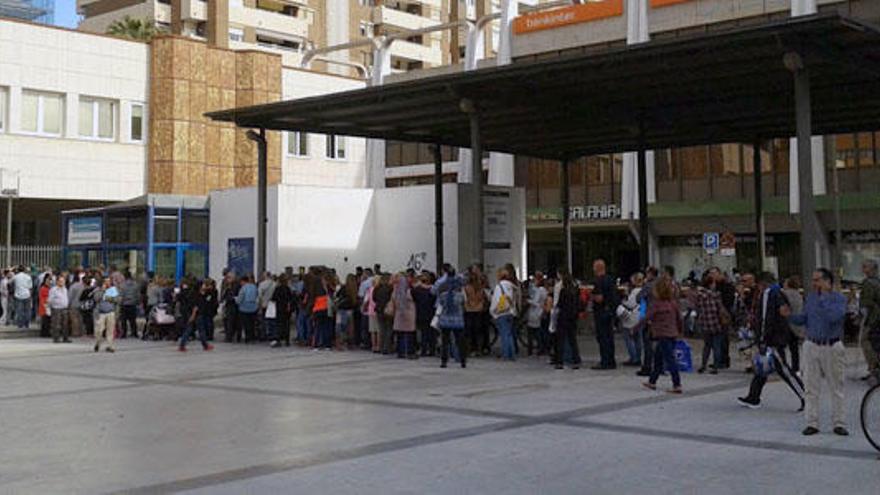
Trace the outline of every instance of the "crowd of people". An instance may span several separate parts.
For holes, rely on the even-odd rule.
[[[0,282],[1,322],[26,328],[38,317],[41,335],[59,343],[70,342],[70,336],[93,335],[95,351],[114,352],[116,338],[166,339],[175,341],[182,353],[195,335],[206,352],[213,349],[216,320],[221,320],[225,342],[310,347],[316,350],[366,350],[403,359],[437,358],[444,369],[452,359],[465,369],[469,358],[497,353],[501,360],[512,361],[521,355],[545,357],[554,368],[580,368],[579,325],[590,312],[600,357],[592,370],[616,370],[615,333],[622,332],[628,358],[622,365],[637,368],[636,374],[647,378],[643,386],[655,390],[662,375],[671,377],[670,393],[681,394],[683,390],[676,349],[685,333],[703,338],[699,373],[715,374],[731,366],[731,343],[735,339],[747,373],[754,374],[748,392],[737,401],[748,408],[760,408],[763,389],[770,375],[778,374],[800,400],[806,415],[805,436],[818,433],[818,393],[824,380],[832,397],[834,433],[847,435],[843,410],[844,326],[850,301],[836,289],[834,274],[822,267],[814,273],[809,288],[802,290],[799,277],[788,277],[781,285],[771,272],[726,274],[716,267],[678,282],[673,269],[649,267],[631,275],[625,285],[610,275],[602,258],[592,264],[592,280],[578,281],[563,269],[548,277],[540,271],[520,281],[512,264],[494,272],[494,286],[478,264],[459,273],[447,263],[438,275],[429,271],[384,272],[379,265],[342,276],[330,268],[317,266],[295,273],[290,266],[281,274],[241,275],[225,270],[219,288],[212,279],[187,276],[178,282],[149,273],[139,278],[114,266],[60,271],[17,268],[5,272]],[[862,321],[859,342],[869,370],[864,379],[880,379],[880,281],[875,261],[864,262],[865,279],[857,300]]]

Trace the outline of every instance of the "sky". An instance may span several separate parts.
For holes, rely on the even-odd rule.
[[[56,0],[55,11],[55,24],[59,26],[73,28],[77,27],[78,21],[78,17],[76,13],[76,0]]]

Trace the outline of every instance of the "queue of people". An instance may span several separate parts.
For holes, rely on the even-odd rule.
[[[593,263],[594,280],[584,285],[563,269],[548,278],[540,271],[522,281],[511,264],[496,270],[494,287],[477,264],[460,273],[447,263],[438,275],[427,271],[384,272],[378,265],[341,276],[328,267],[312,267],[294,274],[292,267],[279,274],[263,273],[259,279],[226,271],[219,288],[211,278],[184,277],[179,283],[151,274],[139,279],[117,267],[34,272],[19,266],[0,279],[3,319],[26,329],[34,317],[39,318],[41,334],[57,343],[69,343],[71,336],[94,335],[94,351],[114,352],[117,338],[174,339],[183,353],[194,336],[206,352],[213,349],[215,319],[221,318],[226,342],[252,344],[263,342],[272,347],[305,346],[320,350],[362,349],[403,359],[437,357],[444,369],[452,358],[465,368],[470,357],[490,355],[497,344],[501,360],[516,361],[523,346],[526,356],[544,357],[555,369],[582,367],[578,338],[579,323],[591,311],[600,358],[592,370],[616,370],[615,332],[622,332],[628,358],[622,365],[638,368],[636,374],[647,378],[643,386],[656,391],[659,378],[667,374],[673,383],[668,393],[684,393],[675,350],[684,334],[692,332],[704,340],[698,373],[716,374],[731,366],[731,338],[737,338],[746,373],[754,375],[746,395],[736,400],[747,408],[760,409],[765,386],[771,375],[779,375],[800,401],[806,417],[805,436],[819,433],[818,407],[821,384],[826,381],[832,402],[833,433],[848,435],[843,409],[844,323],[851,303],[836,288],[834,275],[822,267],[813,274],[810,287],[802,292],[800,279],[790,276],[780,285],[772,273],[739,273],[733,278],[714,267],[679,284],[671,267],[653,268],[630,275],[628,284],[620,288],[601,258]],[[863,379],[880,379],[880,281],[876,262],[866,261],[863,266],[865,277],[859,297],[862,324],[859,341],[868,369]],[[147,323],[139,327],[138,316],[142,311]]]

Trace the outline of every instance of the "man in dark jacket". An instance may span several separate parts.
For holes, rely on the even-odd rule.
[[[804,405],[803,384],[798,377],[790,373],[790,369],[787,363],[786,350],[794,335],[789,325],[787,317],[783,315],[782,308],[787,307],[788,302],[772,274],[765,272],[759,275],[757,295],[753,305],[753,316],[755,341],[757,345],[756,356],[767,356],[767,350],[771,351],[773,358],[773,368],[801,400],[801,411]],[[754,409],[759,408],[761,404],[761,394],[770,373],[756,365],[748,396],[737,399],[739,404]]]
[[[714,267],[709,270],[715,281],[715,290],[719,293],[723,307],[726,309],[729,315],[735,315],[736,293],[736,289],[732,283],[730,283],[724,273],[717,267]],[[722,338],[719,368],[726,369],[730,367],[729,342],[729,337],[730,327],[722,328]]]

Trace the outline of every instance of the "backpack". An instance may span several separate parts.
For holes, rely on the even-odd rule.
[[[95,301],[92,295],[95,288],[86,288],[81,294],[79,300],[79,309],[86,312],[93,311],[95,307]]]

